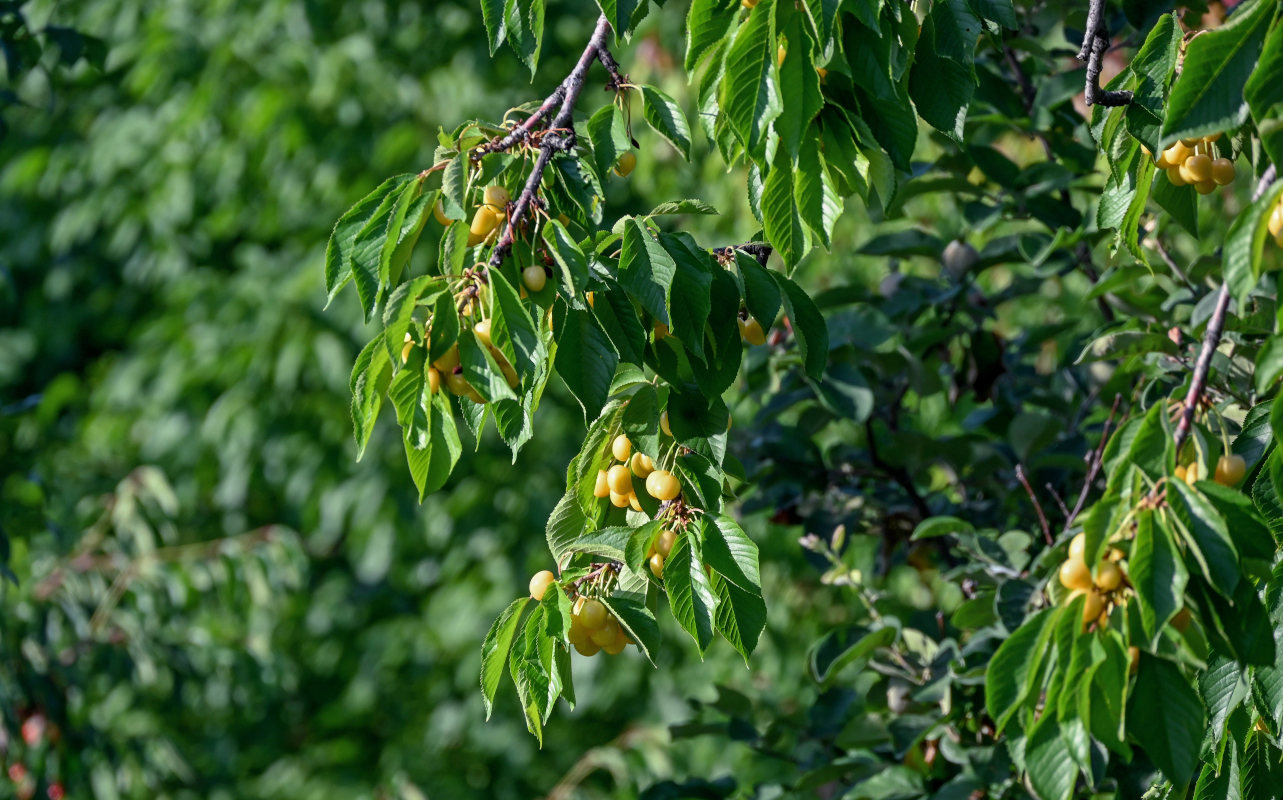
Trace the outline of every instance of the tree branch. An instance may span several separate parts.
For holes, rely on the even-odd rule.
[[[1191,431],[1196,410],[1202,399],[1210,369],[1211,362],[1221,339],[1230,298],[1230,291],[1227,282],[1223,282],[1218,295],[1214,311],[1208,323],[1201,352],[1196,363],[1189,389],[1184,400],[1182,414],[1174,435],[1175,449],[1178,455]],[[1277,173],[1275,165],[1271,165],[1262,175],[1253,196],[1253,202],[1259,199],[1274,181]]]
[[[521,222],[532,206],[538,202],[536,196],[543,174],[555,153],[574,149],[573,109],[584,87],[587,73],[593,61],[601,61],[611,74],[610,87],[618,90],[623,80],[618,71],[618,65],[607,50],[607,41],[612,29],[605,15],[599,17],[594,31],[579,60],[569,75],[532,116],[507,135],[498,140],[478,147],[472,156],[474,160],[485,154],[512,147],[516,142],[527,140],[535,134],[535,126],[546,117],[553,107],[560,103],[559,109],[540,138],[539,155],[524,187],[508,215],[505,231],[492,251],[488,264],[493,268],[498,268],[510,252]]]
[[[1112,107],[1127,105],[1131,102],[1133,95],[1131,91],[1111,91],[1102,89],[1099,82],[1102,69],[1103,57],[1109,47],[1110,42],[1108,29],[1103,20],[1103,0],[1090,0],[1083,42],[1076,59],[1086,63],[1085,101],[1088,106],[1097,105]]]
[[[1049,522],[1032,488],[1025,475],[1021,465],[1017,464],[1015,470],[1016,477],[1023,486],[1033,505],[1039,520],[1047,546],[1052,546],[1054,543],[1051,533]]]
[[[1093,484],[1102,466],[1103,458],[1103,452],[1108,442],[1111,424],[1114,418],[1121,400],[1121,395],[1116,394],[1109,414],[1102,430],[1101,438],[1095,451],[1088,456],[1089,462],[1088,473],[1074,507],[1072,511],[1068,513],[1064,527],[1062,532],[1068,532],[1084,506]]]

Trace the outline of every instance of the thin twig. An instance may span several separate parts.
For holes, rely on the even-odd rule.
[[[573,109],[584,87],[587,72],[594,61],[602,61],[612,73],[612,85],[617,81],[618,67],[607,50],[607,41],[612,29],[605,15],[599,17],[595,30],[576,65],[550,99],[560,96],[561,105],[547,132],[541,138],[539,155],[524,187],[508,216],[506,230],[495,246],[488,263],[491,268],[499,268],[510,251],[521,222],[536,200],[536,195],[544,173],[554,153],[571,150],[576,145],[573,127]]]
[[[1037,514],[1044,536],[1047,545],[1051,547],[1054,543],[1051,533],[1050,525],[1046,516],[1032,488],[1025,475],[1021,465],[1017,464],[1015,469],[1015,473],[1017,478],[1024,488],[1032,503]]]
[[[1133,95],[1131,91],[1110,91],[1101,88],[1099,81],[1102,68],[1103,57],[1110,44],[1109,33],[1103,19],[1103,0],[1090,0],[1082,47],[1077,55],[1077,59],[1086,63],[1085,101],[1088,106],[1097,105],[1112,107],[1127,105],[1131,102]]]
[[[1230,298],[1229,282],[1223,282],[1218,294],[1215,308],[1207,326],[1201,351],[1195,366],[1189,389],[1184,400],[1182,414],[1174,434],[1175,451],[1178,455],[1192,429],[1195,413],[1202,399],[1214,354],[1218,348],[1223,331]],[[1276,166],[1272,165],[1262,174],[1253,197],[1253,201],[1259,199],[1274,181],[1277,173]]]
[[[1064,501],[1057,492],[1052,483],[1049,482],[1045,483],[1045,487],[1056,503],[1056,504],[1064,516],[1068,517],[1069,511]]]
[[[1102,466],[1103,460],[1103,452],[1108,442],[1111,424],[1118,409],[1121,399],[1121,395],[1116,394],[1109,414],[1105,422],[1099,442],[1094,452],[1089,455],[1088,473],[1074,507],[1067,517],[1063,531],[1068,532],[1084,506],[1093,484]]]

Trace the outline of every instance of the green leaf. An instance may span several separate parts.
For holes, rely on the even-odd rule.
[[[480,679],[487,721],[490,717],[493,709],[493,699],[502,678],[503,670],[509,656],[513,640],[529,597],[521,597],[511,603],[499,616],[492,625],[484,639],[481,654],[481,674]]]
[[[1183,786],[1190,780],[1196,764],[1204,731],[1204,708],[1190,682],[1174,663],[1141,651],[1138,674],[1127,705],[1128,732],[1140,745],[1148,756],[1174,785]]]
[[[788,55],[779,66],[780,93],[782,102],[782,114],[775,120],[774,128],[786,153],[796,162],[805,134],[811,127],[811,123],[823,108],[824,100],[821,93],[819,76],[814,66],[810,38],[803,28],[803,17],[794,14],[785,32],[788,43]],[[817,134],[810,138],[810,145],[818,151]],[[783,167],[784,159],[777,159],[774,165]]]
[[[1164,525],[1156,524],[1153,512],[1144,510],[1137,517],[1137,527],[1129,561],[1130,571],[1129,578],[1140,602],[1141,620],[1151,645],[1158,639],[1166,622],[1183,607],[1185,587],[1188,581],[1188,573],[1175,547],[1171,534]]]
[[[677,268],[676,263],[653,236],[634,219],[628,219],[625,223],[619,270],[619,283],[657,320],[665,324],[671,324],[669,310],[670,295]]]
[[[1205,32],[1191,40],[1187,47],[1180,76],[1174,85],[1167,102],[1161,147],[1166,148],[1178,139],[1200,137],[1240,127],[1248,117],[1248,105],[1244,98],[1244,88],[1258,60],[1267,29],[1276,5],[1272,0],[1250,0],[1236,9],[1220,27]]]
[[[951,516],[937,516],[928,518],[917,525],[910,538],[911,541],[916,541],[953,535],[973,534],[976,529],[968,522]]]
[[[824,688],[830,687],[844,668],[854,662],[869,656],[878,648],[889,646],[897,637],[897,628],[892,626],[870,629],[858,626],[853,626],[832,630],[819,640],[811,649],[808,655],[808,665],[812,678]]]
[[[740,2],[736,0],[692,0],[686,19],[686,47],[684,67],[690,74],[695,71],[704,55],[726,37],[740,10]]]
[[[1182,34],[1174,14],[1163,14],[1156,22],[1130,66],[1138,82],[1134,88],[1132,101],[1125,109],[1125,120],[1128,132],[1138,139],[1153,153],[1160,153],[1161,126],[1165,111],[1167,87],[1174,72]],[[1192,191],[1183,193],[1192,197]]]
[[[674,618],[695,640],[701,658],[711,644],[714,633],[714,615],[718,603],[695,549],[696,543],[691,532],[678,533],[676,542],[664,564],[663,581],[668,595]]]
[[[560,282],[564,295],[574,297],[587,286],[589,279],[588,262],[585,255],[560,221],[553,219],[546,223],[542,230],[542,237],[546,246],[560,269]]]
[[[696,358],[702,361],[706,358],[703,349],[704,332],[711,310],[711,290],[713,270],[717,268],[708,251],[703,249],[686,233],[672,234],[660,233],[660,244],[676,266],[670,294],[670,333],[682,341],[688,351]]]
[[[529,731],[537,737],[542,747],[543,735],[542,727],[560,690],[560,676],[555,667],[554,640],[543,634],[545,608],[537,605],[526,621],[521,639],[513,648],[509,660],[509,667]]]
[[[823,317],[809,295],[790,279],[779,273],[772,272],[772,276],[781,290],[785,309],[793,330],[806,373],[814,380],[821,380],[828,361],[829,341],[827,326]]]
[[[1066,800],[1072,796],[1078,769],[1061,735],[1060,725],[1055,714],[1045,713],[1030,732],[1025,754],[1025,761],[1030,783],[1040,800]]]
[[[357,449],[357,461],[362,457],[381,408],[383,395],[388,388],[392,375],[392,364],[383,343],[384,336],[380,335],[371,340],[362,350],[355,361],[350,380],[351,400],[351,412]]]
[[[1223,519],[1216,509],[1198,490],[1183,481],[1173,480],[1168,483],[1168,500],[1178,522],[1178,527],[1189,546],[1188,553],[1212,585],[1224,596],[1232,597],[1240,579],[1238,556]]]
[[[700,199],[685,199],[681,200],[665,202],[658,205],[646,216],[650,217],[665,215],[716,215],[721,214],[715,207]]]
[[[504,16],[505,0],[482,0],[481,5],[483,22],[486,29],[489,46],[489,53],[492,57],[505,38],[506,34],[506,26]]]
[[[491,321],[491,342],[509,361],[520,378],[532,379],[536,372],[543,369],[547,355],[546,348],[530,312],[515,289],[500,270],[492,270],[490,275]]]
[[[574,491],[568,491],[555,506],[546,523],[546,541],[554,560],[559,566],[565,564],[565,557],[572,552],[573,543],[581,536],[588,526],[588,521],[581,508],[577,497]],[[591,496],[591,486],[589,492]]]
[[[597,4],[613,28],[617,41],[630,32],[634,17],[639,7],[644,8],[641,0],[597,0]]]
[[[633,529],[626,527],[608,527],[586,532],[582,534],[571,542],[567,548],[570,553],[589,553],[613,561],[624,561],[626,548]]]
[[[1244,88],[1244,94],[1264,150],[1273,164],[1283,164],[1283,83],[1278,78],[1283,72],[1283,25],[1275,24],[1266,39],[1260,58]]]
[[[740,588],[719,574],[712,577],[711,583],[718,599],[715,620],[716,629],[744,658],[746,665],[766,625],[766,605],[760,594]]]
[[[758,563],[758,547],[734,520],[721,515],[709,513],[704,515],[702,529],[702,551],[704,562],[729,582],[742,590],[760,595],[761,591]]]
[[[647,560],[655,541],[666,524],[660,520],[653,520],[632,531],[628,539],[625,549],[624,563],[631,569],[640,573],[647,569]]]
[[[472,332],[464,332],[458,340],[460,362],[463,377],[484,399],[488,404],[501,400],[516,400],[517,396],[508,384],[492,354],[484,347]]]
[[[1150,196],[1158,206],[1168,213],[1175,222],[1196,238],[1199,236],[1197,194],[1188,187],[1177,187],[1169,180],[1162,178],[1151,182]]]
[[[806,236],[800,209],[795,194],[795,173],[790,164],[780,161],[770,170],[765,182],[761,201],[764,231],[769,242],[780,255],[790,269],[798,263],[807,250]]]
[[[416,176],[404,174],[389,178],[378,187],[343,214],[335,225],[327,246],[325,272],[327,303],[332,301],[339,291],[355,278],[353,261],[357,246],[357,239],[368,227],[385,231],[387,220],[400,188]],[[377,289],[377,260],[375,260],[373,277],[367,269],[362,278],[366,283],[365,293],[373,294]],[[368,308],[363,295],[363,309]],[[365,314],[368,321],[372,309]]]
[[[641,89],[643,101],[643,115],[647,123],[689,161],[690,156],[691,138],[689,124],[680,106],[668,95],[652,86],[642,85]]]
[[[594,166],[598,175],[607,176],[614,168],[621,155],[631,150],[631,144],[622,112],[618,106],[612,104],[600,108],[588,121],[586,127],[594,158]]]
[[[1261,261],[1262,249],[1269,234],[1268,219],[1273,207],[1283,193],[1283,181],[1277,181],[1261,198],[1239,212],[1226,235],[1223,250],[1223,274],[1239,309],[1247,307],[1248,298],[1260,279],[1262,272]]]
[[[644,596],[625,593],[617,593],[612,596],[600,598],[648,660],[655,666],[654,657],[660,645],[661,635],[655,617],[645,605]]]
[[[1206,668],[1198,674],[1198,689],[1209,715],[1208,734],[1214,744],[1220,741],[1225,732],[1230,715],[1242,702],[1247,696],[1248,687],[1244,677],[1242,667],[1235,661],[1222,655],[1213,653]]]
[[[1152,353],[1177,354],[1178,346],[1165,334],[1131,330],[1123,330],[1109,333],[1097,337],[1086,346],[1076,360],[1075,364],[1104,360],[1115,360],[1127,357]]]
[[[735,261],[743,286],[745,304],[750,314],[763,325],[764,329],[774,324],[782,302],[781,293],[770,272],[753,257],[737,249],[735,253]]]
[[[1039,612],[1028,619],[1001,644],[991,659],[985,673],[985,699],[986,707],[1000,733],[1024,699],[1029,697],[1042,660],[1046,656],[1047,645],[1061,609],[1055,606]]]
[[[410,474],[419,492],[420,503],[426,495],[439,490],[447,481],[462,452],[462,448],[445,393],[438,392],[430,402],[426,401],[415,414],[423,414],[426,419],[426,435],[421,432],[416,440],[411,428],[406,428],[403,437]]]
[[[761,0],[736,32],[727,52],[719,100],[719,104],[731,127],[752,158],[760,163],[764,157],[768,132],[772,122],[781,114],[782,106],[774,66],[776,56],[775,15],[775,0]]]
[[[967,108],[976,88],[974,65],[974,48],[981,26],[964,3],[935,3],[923,23],[910,75],[909,91],[919,115],[935,128],[956,141],[962,140]]]
[[[1230,745],[1227,749],[1228,758],[1221,763],[1219,771],[1213,763],[1204,764],[1194,789],[1194,800],[1238,800],[1242,797],[1239,766],[1238,747]]]
[[[586,420],[595,418],[603,406],[609,394],[612,379],[619,360],[609,339],[596,323],[593,317],[583,312],[571,311],[561,326],[555,360],[556,370],[581,406]]]

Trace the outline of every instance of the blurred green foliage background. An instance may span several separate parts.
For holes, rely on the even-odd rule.
[[[393,421],[384,419],[362,463],[355,462],[348,410],[348,370],[367,334],[347,297],[325,310],[321,271],[328,230],[344,209],[388,175],[429,166],[438,130],[474,116],[499,119],[508,107],[545,95],[582,50],[594,16],[590,2],[555,8],[536,82],[506,48],[489,57],[477,7],[469,2],[270,0],[262,3],[101,0],[20,4],[32,31],[63,25],[105,42],[105,61],[58,67],[59,44],[47,38],[38,67],[7,76],[21,104],[5,108],[6,136],[0,143],[0,518],[14,577],[0,592],[0,760],[67,785],[72,797],[236,797],[541,797],[579,763],[580,796],[630,797],[664,777],[770,774],[775,763],[713,741],[668,749],[664,725],[689,719],[691,698],[713,701],[719,681],[761,697],[799,702],[804,649],[819,629],[820,614],[796,615],[822,599],[788,573],[812,576],[791,536],[748,521],[762,549],[772,621],[750,671],[723,642],[702,665],[670,626],[660,671],[635,656],[578,662],[579,707],[555,713],[541,754],[506,689],[492,721],[483,724],[477,677],[479,644],[490,622],[547,559],[542,530],[584,426],[577,404],[555,389],[537,417],[537,441],[514,466],[499,441],[485,439],[446,489],[418,506]],[[633,179],[613,186],[620,214],[675,197],[699,196],[729,213],[701,230],[713,243],[752,235],[742,180],[711,158],[688,170],[653,134],[639,132],[645,155]],[[680,17],[666,14],[620,54],[628,71],[689,99],[679,67]],[[17,731],[32,712],[58,725],[57,743],[25,747]]]

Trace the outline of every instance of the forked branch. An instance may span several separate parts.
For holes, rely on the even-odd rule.
[[[594,61],[600,61],[611,75],[607,88],[618,91],[625,81],[619,72],[617,63],[606,46],[612,29],[604,14],[598,20],[592,36],[575,66],[566,78],[532,115],[503,137],[479,146],[470,156],[476,161],[486,154],[508,150],[517,144],[528,142],[555,107],[557,111],[539,138],[539,154],[524,186],[509,214],[504,232],[492,252],[488,263],[491,268],[500,267],[511,250],[515,234],[534,203],[544,172],[556,153],[574,149],[573,109],[584,87],[588,70]]]
[[[1100,78],[1104,56],[1111,44],[1108,29],[1103,20],[1103,10],[1104,0],[1090,0],[1082,46],[1077,56],[1078,60],[1086,63],[1085,101],[1088,106],[1097,105],[1112,107],[1127,105],[1131,102],[1133,95],[1132,91],[1109,91],[1100,87]]]

